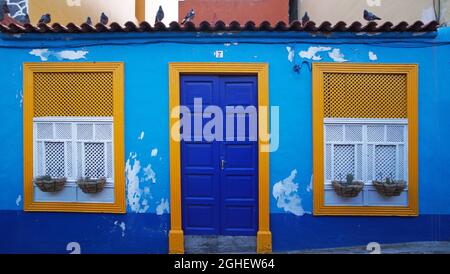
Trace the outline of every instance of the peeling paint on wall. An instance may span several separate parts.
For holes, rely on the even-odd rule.
[[[301,203],[301,199],[298,193],[298,184],[294,182],[297,172],[294,168],[289,176],[281,181],[277,182],[273,187],[273,196],[277,201],[277,207],[284,209],[285,212],[290,212],[297,216],[303,216],[305,213]]]
[[[136,153],[130,153],[129,158],[127,159],[125,172],[126,172],[127,197],[128,204],[133,212],[139,212],[141,206],[140,205],[141,191],[139,187],[139,179],[138,174],[141,168],[139,160],[136,159],[137,155]],[[132,161],[134,162],[132,165]]]
[[[381,32],[375,32],[377,33],[369,32],[356,32],[358,33],[354,33],[358,36],[365,36],[369,37],[374,36],[378,36],[383,33]]]
[[[89,51],[84,51],[80,50],[76,51],[70,50],[65,50],[58,53],[54,53],[55,57],[61,60],[62,59],[73,60],[86,59],[86,57],[85,57],[88,52]]]
[[[143,130],[138,137],[138,140],[143,140],[145,134]]]
[[[148,199],[143,199],[143,201],[141,203],[142,208],[139,211],[139,213],[144,213],[148,211],[150,207]],[[148,194],[150,193],[149,191]]]
[[[41,60],[42,61],[47,61],[49,56],[50,56],[50,51],[49,53],[48,49],[34,49],[30,51],[29,54],[39,57]]]
[[[156,174],[151,167],[151,164],[148,164],[144,169],[144,180],[147,181],[151,181],[152,183],[156,183]]]
[[[336,48],[326,47],[321,47],[323,46],[318,47],[310,46],[307,51],[300,51],[299,56],[303,58],[310,59],[316,61],[322,60],[322,56],[318,55],[319,52],[331,51],[332,52],[328,52],[328,56],[335,62],[345,62],[349,60],[344,59],[344,54],[341,53],[340,49]]]
[[[125,236],[126,224],[123,222],[115,221],[114,224],[115,226],[119,226],[122,231],[122,234],[121,234],[123,238]]]
[[[16,199],[16,206],[20,206],[20,202],[22,201],[22,195],[18,195],[18,197]]]
[[[307,192],[311,192],[313,189],[313,173],[310,178],[310,182],[306,189]]]
[[[329,56],[333,61],[338,62],[345,62],[349,60],[344,59],[344,53],[343,55],[340,51],[340,49],[335,48],[330,52],[328,54]]]
[[[142,168],[141,163],[137,158],[137,153],[131,152],[126,162],[126,166],[125,170],[126,174],[127,203],[130,208],[132,212],[139,213],[145,213],[149,211],[150,207],[150,202],[153,198],[150,189],[150,183],[156,183],[156,174],[151,167],[150,163],[146,167]]]
[[[152,149],[151,153],[151,157],[156,157],[158,153],[158,149],[157,148],[153,148],[155,149]]]
[[[331,47],[326,47],[318,46],[320,47],[310,46],[307,51],[300,51],[299,54],[300,57],[303,58],[311,59],[315,61],[322,60],[322,57],[318,55],[317,54],[317,53],[325,51],[330,51],[331,49]]]
[[[378,58],[376,54],[374,52],[370,51],[369,50],[368,55],[370,60],[372,61],[376,61]]]
[[[233,46],[237,46],[239,44],[237,42],[233,42],[233,43],[228,42],[223,44],[225,45],[223,46],[229,47],[233,45]]]
[[[286,49],[288,52],[288,58],[289,62],[293,62],[295,54],[295,50],[288,46],[287,45]]]
[[[23,104],[23,91],[18,91],[16,94],[16,98],[19,102],[19,107],[22,108]]]
[[[169,205],[169,201],[163,198],[162,198],[160,203],[156,208],[156,214],[158,215],[162,215],[166,212],[168,213],[170,212]]]
[[[70,50],[66,50],[58,52],[54,52],[50,51],[47,49],[34,49],[29,52],[29,54],[39,57],[42,61],[48,61],[49,57],[52,56],[56,57],[59,60],[73,60],[86,59],[86,54],[88,54],[88,51],[84,51],[80,50],[76,51]]]

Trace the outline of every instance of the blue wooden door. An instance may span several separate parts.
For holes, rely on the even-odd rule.
[[[181,140],[181,169],[183,228],[187,235],[255,235],[257,230],[258,216],[258,145],[256,139],[250,138],[251,129],[250,125],[251,115],[240,113],[238,107],[227,119],[226,108],[240,106],[244,108],[252,106],[257,110],[257,84],[256,77],[250,76],[186,76],[181,76],[181,105],[187,106],[194,114],[194,98],[202,98],[203,109],[210,105],[220,106],[223,113],[223,140],[207,141],[191,129],[191,141]],[[240,115],[245,118],[245,130],[238,129]],[[191,115],[191,124],[194,129],[195,115]],[[202,128],[210,119],[202,118]],[[234,127],[226,126],[232,118]],[[227,133],[232,139],[226,139]]]

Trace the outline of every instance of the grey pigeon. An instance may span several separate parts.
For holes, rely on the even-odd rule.
[[[190,10],[184,18],[182,22],[181,23],[181,24],[185,24],[187,22],[192,21],[190,20],[194,19],[195,15],[195,13],[194,9],[190,9]]]
[[[307,12],[305,12],[305,13],[301,20],[302,20],[302,26],[304,26],[310,21],[310,17],[309,17]]]
[[[104,25],[107,25],[109,20],[109,19],[103,11],[100,18],[100,23]]]
[[[22,20],[24,24],[30,24],[30,18],[28,14],[29,13],[25,13],[25,14]]]
[[[155,20],[155,25],[157,22],[161,22],[163,20],[164,16],[164,12],[161,5],[160,7],[159,5],[159,8],[156,15]]]
[[[47,14],[42,15],[39,21],[38,20],[38,24],[42,24],[41,23],[45,24],[49,24],[51,21],[51,15],[47,13]]]
[[[87,17],[87,18],[85,23],[89,25],[92,25],[92,22],[91,17]]]
[[[382,19],[380,18],[374,14],[366,10],[364,10],[363,16],[365,20],[369,21],[380,20]]]

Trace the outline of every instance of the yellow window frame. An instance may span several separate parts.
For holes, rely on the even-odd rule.
[[[179,119],[179,112],[170,114],[172,110],[180,105],[180,74],[220,74],[247,75],[252,74],[257,76],[258,86],[258,121],[260,134],[265,134],[264,129],[268,129],[268,110],[265,114],[260,110],[264,107],[269,107],[268,63],[203,63],[189,62],[187,63],[169,63],[169,131],[175,126]],[[179,136],[174,136],[178,139],[171,138],[171,132],[169,132],[170,156],[170,199],[171,227],[169,233],[169,253],[184,254],[184,233],[182,228],[181,183],[181,167],[180,147]],[[257,253],[270,253],[272,250],[272,235],[270,229],[270,217],[269,152],[262,151],[261,147],[269,143],[258,138],[259,179],[258,184],[258,216]]]
[[[24,142],[23,146],[24,152],[24,211],[31,211],[56,212],[81,212],[114,213],[126,213],[124,159],[124,64],[120,62],[83,62],[77,63],[73,62],[64,62],[56,63],[24,63],[23,68],[24,85],[23,98],[23,134]],[[34,73],[47,72],[53,73],[64,72],[109,72],[113,74],[113,101],[114,137],[114,203],[92,203],[70,202],[34,202],[33,172],[33,128],[34,106]]]
[[[312,96],[313,114],[313,172],[314,176],[313,189],[313,211],[314,215],[344,215],[367,216],[418,216],[418,65],[414,64],[386,64],[334,63],[313,63],[313,84]],[[326,206],[324,196],[324,83],[324,73],[375,73],[404,74],[407,78],[407,109],[408,131],[408,206]]]

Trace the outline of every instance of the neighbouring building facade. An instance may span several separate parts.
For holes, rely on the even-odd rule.
[[[195,235],[241,236],[244,240],[237,245],[261,253],[344,246],[422,241],[450,241],[449,172],[450,153],[448,148],[450,88],[446,81],[450,68],[450,28],[437,28],[436,22],[407,25],[345,24],[287,24],[224,23],[220,21],[213,25],[208,22],[152,26],[148,23],[97,25],[0,25],[1,84],[0,115],[4,123],[0,130],[0,253],[172,253],[195,252]]]
[[[280,21],[289,22],[289,0],[248,0],[244,1],[240,0],[183,0],[178,2],[178,22],[181,22],[188,13],[190,9],[194,9],[195,13],[195,17],[191,22],[198,23],[204,21],[214,24],[218,21],[230,22],[235,21],[241,22],[252,21],[259,24],[265,21],[275,24]]]
[[[349,22],[364,20],[362,11],[366,9],[374,13],[382,19],[378,23],[392,22],[393,24],[397,24],[403,21],[408,22],[413,22],[420,20],[426,24],[434,20],[438,21],[443,25],[448,25],[450,18],[450,1],[446,0],[402,0],[398,1],[376,0],[290,0],[290,4],[292,11],[297,10],[297,14],[292,14],[300,20],[307,11],[311,20],[317,22],[328,21],[334,24],[340,21]]]

